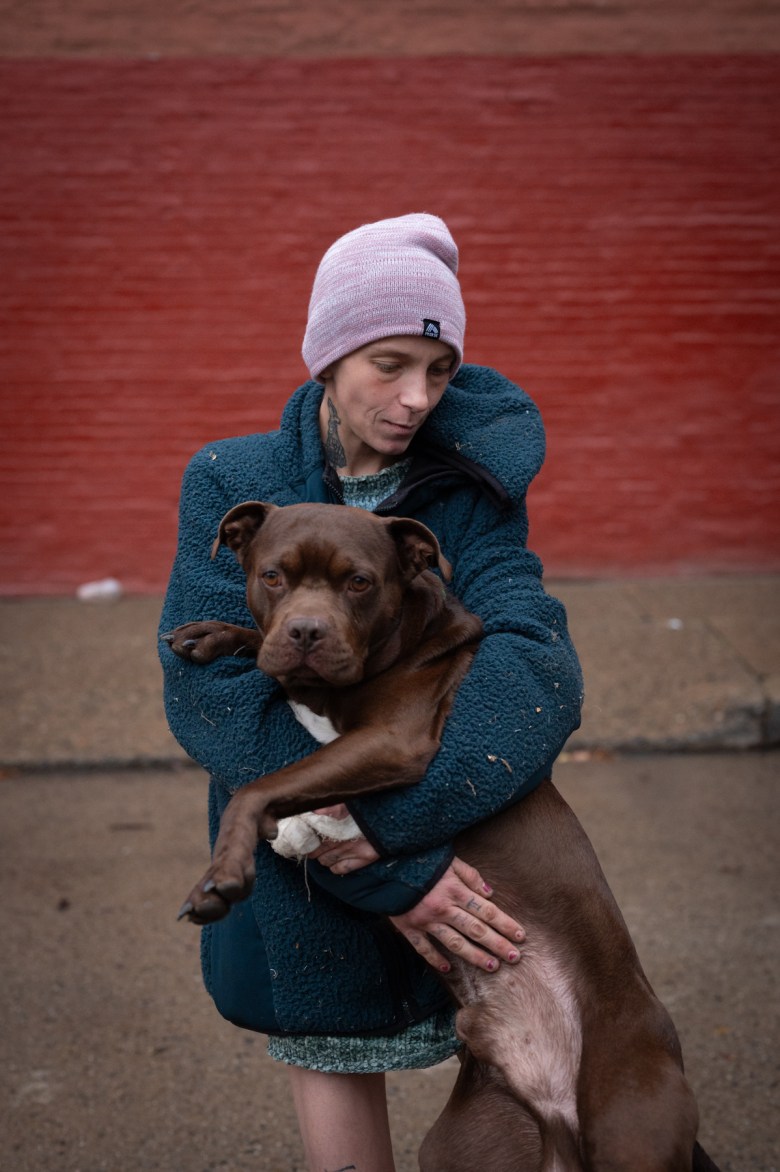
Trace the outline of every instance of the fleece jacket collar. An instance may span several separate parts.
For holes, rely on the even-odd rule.
[[[477,486],[501,512],[524,499],[529,484],[540,469],[544,456],[544,431],[537,407],[524,392],[489,367],[463,366],[416,437],[412,451],[414,462],[401,487],[381,505],[378,511],[398,511],[407,499],[423,487],[435,489],[445,482],[467,481]],[[281,418],[280,437],[296,448],[301,459],[302,475],[294,486],[301,501],[338,502],[338,480],[333,468],[324,471],[324,454],[317,421],[324,388],[312,380],[299,388],[290,399]],[[507,444],[507,433],[516,435],[517,444]]]

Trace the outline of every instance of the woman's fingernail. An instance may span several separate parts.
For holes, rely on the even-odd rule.
[[[492,895],[493,891],[492,887],[487,883],[483,882],[483,892],[488,895]]]
[[[440,972],[445,974],[450,972],[450,965],[446,962],[440,963],[439,970]]]
[[[518,930],[515,935],[515,938],[519,941],[525,941],[525,932],[522,930]]]
[[[520,955],[518,951],[513,950],[509,952],[509,953],[507,958],[509,962],[513,963],[517,961]]]
[[[490,959],[485,962],[485,967],[487,970],[492,972],[495,971],[498,966],[498,961]]]

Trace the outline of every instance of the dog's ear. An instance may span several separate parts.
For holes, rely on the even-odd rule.
[[[249,545],[271,511],[275,510],[277,506],[268,502],[248,501],[235,506],[222,518],[217,537],[212,545],[211,556],[212,560],[215,558],[220,546],[225,543],[235,554],[239,562],[243,565]]]
[[[427,569],[439,568],[446,582],[450,580],[452,571],[449,563],[442,553],[438,540],[431,530],[418,521],[408,518],[394,518],[387,521],[388,529],[396,545],[405,580],[409,581]]]

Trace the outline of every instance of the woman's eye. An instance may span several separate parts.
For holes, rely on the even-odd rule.
[[[281,576],[276,570],[265,570],[261,576],[263,581],[267,586],[276,587],[281,585]]]
[[[354,575],[349,582],[349,589],[354,592],[359,593],[363,592],[368,589],[371,583],[368,579],[360,575]]]

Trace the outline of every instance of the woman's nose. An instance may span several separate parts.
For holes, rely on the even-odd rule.
[[[408,371],[403,378],[399,391],[399,401],[406,408],[413,411],[427,410],[428,403],[426,371],[418,371]]]

